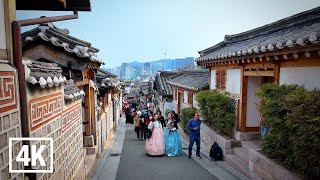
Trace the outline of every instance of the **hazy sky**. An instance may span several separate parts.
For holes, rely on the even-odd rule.
[[[57,27],[69,29],[71,35],[84,40],[91,42],[94,47],[100,49],[98,56],[104,60],[107,67],[114,67],[119,65],[123,62],[156,60],[165,58],[171,58],[198,57],[198,51],[204,49],[222,41],[225,34],[235,34],[261,26],[283,18],[315,7],[320,6],[320,0],[268,0],[266,1],[258,0],[149,0],[91,0],[92,12],[79,12],[79,19],[54,23]],[[43,15],[48,16],[67,14],[72,14],[70,12],[17,11],[17,19],[37,18]]]

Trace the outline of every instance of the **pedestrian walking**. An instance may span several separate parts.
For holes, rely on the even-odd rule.
[[[157,110],[158,119],[160,122],[163,128],[164,127],[166,126],[165,118],[161,115],[161,111],[159,110]]]
[[[171,112],[173,114],[173,118],[176,122],[180,122],[180,119],[178,113],[177,115],[173,109]]]
[[[165,147],[163,129],[161,124],[159,120],[158,119],[158,114],[155,114],[153,118],[153,121],[150,122],[148,126],[148,129],[152,130],[152,134],[150,138],[146,140],[145,149],[146,149],[146,153],[150,156],[163,156],[165,153]]]
[[[146,140],[146,132],[147,126],[145,118],[145,116],[141,118],[140,129],[141,141],[142,139]]]
[[[131,111],[129,107],[127,107],[125,111],[126,120],[126,124],[129,125],[131,116]]]
[[[195,112],[197,113],[194,113],[194,117],[188,121],[187,128],[188,128],[190,133],[189,134],[189,141],[190,139],[189,146],[189,159],[190,159],[192,154],[192,150],[194,142],[196,142],[197,149],[196,152],[196,158],[197,156],[200,160],[202,158],[200,154],[200,140],[201,142],[200,134],[200,130],[201,120],[199,118],[199,113]]]
[[[165,129],[164,127],[165,151],[166,155],[171,156],[178,156],[182,154],[182,144],[180,135],[178,131],[178,127],[177,122],[173,119],[173,115],[170,111],[167,116],[167,124]]]
[[[140,115],[141,117],[141,113],[142,112],[138,111],[134,118],[135,129],[136,135],[137,133],[137,138],[140,138],[140,133],[141,129],[140,131],[141,125],[141,120]]]

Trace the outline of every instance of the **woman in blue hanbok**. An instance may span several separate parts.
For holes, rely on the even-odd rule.
[[[172,113],[168,113],[168,117],[166,127],[167,128],[164,128],[165,149],[165,154],[169,156],[178,156],[182,154],[182,148],[181,139],[178,130],[177,122],[173,119],[173,117]]]

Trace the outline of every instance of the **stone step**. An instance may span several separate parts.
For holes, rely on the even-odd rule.
[[[261,140],[258,140],[254,141],[243,141],[241,142],[242,146],[242,148],[243,148],[249,151],[249,149],[260,149],[260,146],[262,142]]]
[[[224,157],[224,161],[233,168],[238,171],[242,174],[247,177],[249,177],[249,167],[236,156],[233,154],[226,154]]]
[[[249,151],[241,147],[236,147],[238,148],[234,148],[234,155],[237,157],[248,166],[249,166]]]

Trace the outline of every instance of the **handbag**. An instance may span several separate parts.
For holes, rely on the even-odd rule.
[[[153,123],[154,122],[150,122],[147,129],[146,130],[146,135],[147,139],[150,139],[152,135],[152,131],[154,126]]]
[[[147,139],[150,139],[152,135],[152,130],[148,129],[146,129],[146,135]]]

